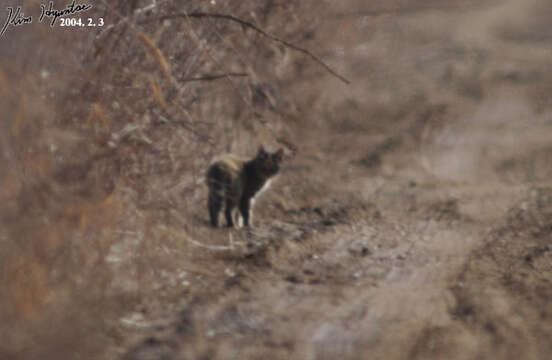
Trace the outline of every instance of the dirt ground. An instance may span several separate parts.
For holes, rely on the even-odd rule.
[[[285,89],[278,88],[284,98],[297,100],[297,117],[291,138],[298,148],[295,154],[286,149],[288,155],[280,176],[255,204],[254,227],[247,229],[208,228],[204,186],[177,206],[145,206],[115,230],[118,241],[107,249],[107,266],[121,270],[110,281],[113,289],[136,289],[142,281],[152,282],[120,311],[106,315],[100,358],[117,359],[549,359],[552,352],[552,192],[552,116],[550,60],[552,7],[544,1],[489,1],[477,1],[396,1],[392,3],[353,1],[324,5],[326,9],[314,40],[320,54],[353,82],[349,86],[322,72]],[[142,278],[122,271],[134,263],[149,261],[140,255],[154,253],[156,261],[166,264]],[[147,244],[148,236],[132,229],[133,222],[153,222],[152,232],[164,241]],[[193,207],[193,217],[182,219],[187,207]]]
[[[234,243],[235,249],[207,255],[200,261],[206,274],[197,275],[188,290],[177,296],[183,304],[170,311],[135,313],[132,329],[145,338],[124,349],[126,359],[232,358],[309,359],[547,359],[552,350],[551,332],[552,258],[550,243],[552,192],[549,187],[552,126],[547,91],[551,78],[543,72],[550,49],[549,30],[540,26],[535,8],[513,1],[507,3],[463,4],[442,9],[437,6],[400,12],[372,9],[348,15],[345,5],[335,11],[344,15],[327,21],[340,30],[329,38],[342,54],[344,72],[354,76],[351,87],[337,85],[334,79],[315,80],[307,85],[321,89],[322,95],[313,105],[323,118],[319,126],[303,126],[300,155],[291,160],[272,189],[257,205],[257,226],[251,230],[214,230],[210,245]],[[391,121],[377,121],[378,116]]]
[[[306,154],[291,161],[272,190],[258,203],[258,228],[229,233],[246,244],[245,254],[224,254],[205,281],[206,290],[188,292],[192,300],[182,307],[176,323],[147,331],[147,339],[134,346],[125,356],[130,359],[207,357],[211,358],[382,359],[475,358],[546,359],[552,351],[550,314],[552,257],[550,251],[550,191],[546,186],[550,171],[552,125],[548,110],[538,111],[529,94],[540,81],[530,75],[546,58],[523,56],[522,48],[542,48],[543,55],[549,51],[550,42],[510,40],[504,33],[514,26],[508,17],[519,19],[519,1],[505,5],[416,11],[404,14],[358,15],[357,21],[332,19],[341,30],[334,38],[354,60],[344,59],[355,72],[352,90],[324,80],[322,99],[316,105],[335,121],[334,128],[314,129],[306,126],[301,147]],[[396,115],[396,120],[375,131],[364,121],[378,116],[365,103],[372,101]],[[356,27],[368,37],[353,36],[345,26]],[[303,200],[287,204],[293,198]]]

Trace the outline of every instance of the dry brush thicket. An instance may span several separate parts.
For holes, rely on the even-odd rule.
[[[0,231],[0,314],[1,358],[19,359],[93,356],[103,349],[108,338],[112,337],[110,320],[131,309],[144,293],[154,291],[159,278],[176,270],[202,273],[201,266],[186,268],[185,262],[168,262],[158,255],[174,254],[172,260],[201,253],[201,244],[226,247],[228,239],[220,234],[213,240],[206,229],[203,172],[212,155],[226,151],[250,154],[261,143],[275,147],[279,141],[294,147],[291,132],[296,121],[293,102],[281,89],[306,67],[308,60],[295,54],[294,50],[236,22],[223,19],[187,17],[162,19],[165,15],[205,12],[230,14],[295,43],[305,43],[316,26],[316,17],[304,24],[299,19],[309,5],[297,2],[249,1],[157,1],[99,2],[85,16],[104,17],[106,26],[100,30],[51,28],[36,23],[9,30],[1,40],[0,67],[0,108],[4,109],[1,122],[0,195],[2,223]]]

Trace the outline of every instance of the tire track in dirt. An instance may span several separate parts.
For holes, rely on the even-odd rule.
[[[504,221],[493,229],[485,239],[484,245],[471,253],[469,259],[458,274],[453,277],[451,289],[455,299],[455,306],[451,309],[452,321],[445,326],[429,328],[419,337],[416,345],[412,350],[411,357],[421,359],[445,357],[454,354],[455,350],[462,348],[465,356],[459,358],[490,357],[504,359],[530,358],[535,359],[547,359],[552,349],[552,343],[549,337],[552,327],[549,321],[552,310],[549,300],[552,293],[551,279],[552,271],[552,257],[550,243],[550,223],[552,191],[549,187],[533,188],[524,200],[510,209]]]

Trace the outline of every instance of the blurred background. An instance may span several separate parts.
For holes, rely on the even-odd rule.
[[[552,76],[549,71],[552,47],[552,5],[543,0],[359,1],[94,1],[92,9],[69,16],[104,23],[103,27],[51,27],[39,21],[40,3],[8,0],[0,12],[2,26],[7,18],[6,6],[19,7],[34,23],[8,27],[0,42],[0,328],[2,359],[164,359],[261,358],[269,359],[452,358],[545,359],[552,350],[552,306],[550,235],[552,155]],[[261,143],[271,150],[284,147],[287,163],[273,188],[256,203],[255,229],[245,231],[208,228],[204,171],[213,157],[227,151],[251,157]],[[351,83],[347,85],[310,56],[288,44],[307,50]],[[209,16],[204,14],[229,14],[248,23]]]

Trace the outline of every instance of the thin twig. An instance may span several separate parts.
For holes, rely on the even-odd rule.
[[[185,78],[180,80],[181,82],[202,81],[209,81],[216,80],[222,78],[229,77],[227,76],[244,77],[249,75],[246,73],[225,73],[223,74],[209,75],[205,75],[197,77]]]
[[[160,17],[158,20],[162,21],[163,20],[177,18],[184,18],[184,19],[193,17],[196,18],[218,18],[233,21],[242,25],[242,26],[250,28],[272,40],[280,43],[290,48],[303,53],[307,55],[326,69],[330,73],[345,83],[350,84],[349,80],[342,76],[332,69],[318,57],[307,50],[291,43],[276,36],[268,33],[257,26],[251,23],[236,17],[232,15],[212,13],[193,12],[191,13],[180,13],[172,14]]]
[[[210,142],[211,140],[210,136],[203,134],[198,133],[193,127],[194,119],[185,109],[180,106],[180,110],[182,110],[188,119],[190,124],[186,124],[185,122],[181,121],[171,121],[171,123],[175,124],[180,126],[202,140]],[[143,33],[141,29],[137,26],[133,19],[124,16],[119,12],[110,4],[106,0],[102,0],[102,3],[109,9],[122,21],[128,24],[130,29],[131,29],[137,34]],[[180,89],[180,88],[176,80],[169,70],[168,76],[170,82],[174,89]],[[171,119],[172,117],[167,112],[163,110],[167,118]],[[162,2],[156,3],[154,1],[153,7],[155,7],[155,4],[159,5]],[[230,78],[227,75],[226,78]]]
[[[222,66],[216,58],[212,55],[208,46],[203,47],[199,36],[194,29],[191,24],[190,17],[186,14],[188,13],[184,13],[180,15],[182,15],[184,19],[188,21],[188,29],[190,33],[198,45],[198,47],[204,49],[204,53],[217,65],[222,68]],[[254,114],[256,114],[251,104],[245,96],[240,92],[238,88],[235,84],[230,76],[224,76],[230,86],[234,89],[235,93],[239,96],[252,112]]]
[[[469,10],[474,8],[470,5],[446,5],[444,6],[425,6],[407,7],[392,9],[368,10],[360,10],[360,9],[350,12],[346,12],[338,13],[332,16],[332,18],[340,20],[344,18],[348,18],[369,17],[374,17],[386,15],[390,15],[401,16],[413,14],[430,11],[449,11],[453,10],[464,11]]]
[[[121,24],[124,24],[130,21],[135,21],[131,18],[136,18],[148,12],[153,10],[160,5],[169,1],[165,0],[158,2],[155,0],[153,0],[151,4],[146,6],[142,8],[134,9],[133,11],[133,15],[125,16],[119,13],[115,14],[120,18],[120,22],[109,25],[103,28],[101,32],[96,35],[96,40],[98,40],[104,36],[105,34],[110,32],[116,27]],[[107,9],[114,10],[114,8],[108,4],[107,0],[102,0]]]

